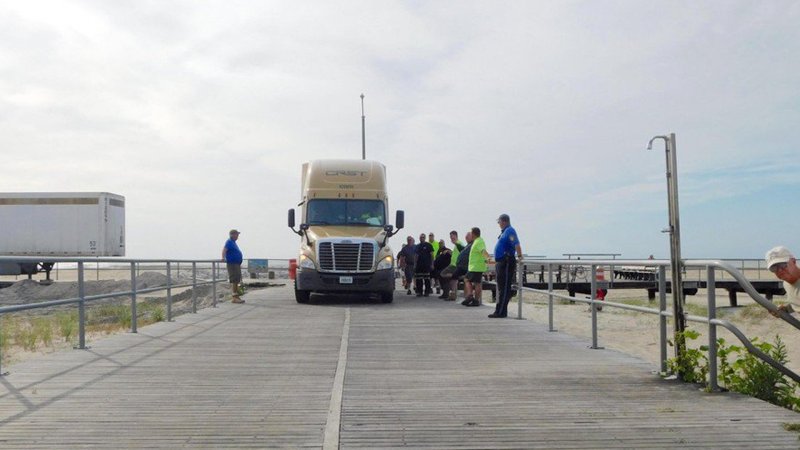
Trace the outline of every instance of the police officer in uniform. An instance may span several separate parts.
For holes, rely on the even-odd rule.
[[[517,258],[522,259],[522,252],[519,240],[516,232],[510,224],[510,217],[506,214],[501,214],[498,219],[497,222],[501,230],[501,234],[498,239],[494,252],[497,289],[497,300],[495,312],[487,316],[490,318],[503,318],[507,317],[507,308],[511,295],[511,287],[516,269],[517,261],[515,257],[515,252]]]

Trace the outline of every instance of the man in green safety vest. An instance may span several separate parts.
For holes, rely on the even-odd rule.
[[[450,264],[443,272],[441,281],[443,294],[439,298],[446,300],[453,301],[456,299],[458,283],[458,277],[452,276],[456,273],[457,261],[460,253],[465,248],[465,244],[458,239],[458,232],[454,230],[449,233],[451,242],[453,245]]]

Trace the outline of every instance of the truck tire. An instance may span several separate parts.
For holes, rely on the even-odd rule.
[[[298,290],[296,286],[296,281],[295,283],[295,296],[297,303],[304,304],[309,302],[311,292],[307,290]]]
[[[394,291],[393,290],[391,291],[381,292],[380,294],[380,298],[382,303],[392,303],[393,301],[393,295]]]

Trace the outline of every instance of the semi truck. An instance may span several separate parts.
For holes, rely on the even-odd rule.
[[[42,257],[39,263],[22,263],[10,262],[0,263],[0,275],[32,275],[42,271],[46,272],[47,280],[54,263],[48,262],[47,257],[108,257],[125,255],[125,198],[120,195],[104,192],[35,192],[31,193],[0,193],[0,256]]]
[[[395,267],[394,254],[387,240],[404,227],[404,211],[396,210],[395,225],[388,224],[387,217],[389,209],[385,166],[379,162],[367,160],[313,160],[302,165],[299,231],[295,226],[295,209],[288,211],[288,225],[300,238],[300,249],[295,280],[295,298],[298,303],[308,303],[311,293],[360,293],[377,294],[384,303],[392,303],[395,286]]]

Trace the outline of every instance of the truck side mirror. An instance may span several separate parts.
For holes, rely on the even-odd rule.
[[[295,225],[295,210],[293,209],[289,209],[288,212],[288,225],[292,230],[295,233],[301,236],[305,233],[303,233],[304,230],[302,226],[306,224],[301,224],[301,230],[299,231],[294,229]],[[307,230],[307,225],[306,228]]]
[[[400,229],[404,228],[404,211],[402,210],[397,210],[396,213],[395,225],[397,230],[399,231]]]

